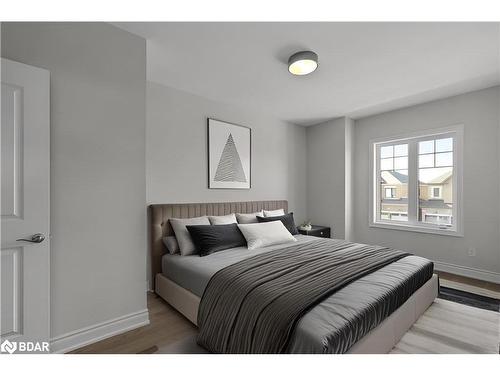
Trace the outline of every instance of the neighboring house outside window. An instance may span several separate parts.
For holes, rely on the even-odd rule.
[[[456,127],[447,131],[412,136],[404,138],[389,139],[385,141],[372,141],[374,180],[372,186],[372,193],[371,210],[372,214],[371,225],[429,232],[447,232],[446,234],[461,235],[461,172],[462,132],[461,127]]]

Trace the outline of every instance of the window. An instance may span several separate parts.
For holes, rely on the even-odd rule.
[[[385,198],[392,199],[392,198],[396,198],[396,188],[394,187],[385,187]]]
[[[437,187],[431,186],[429,190],[429,194],[431,199],[439,199],[442,197],[441,192],[442,191],[442,187]]]
[[[371,141],[372,152],[373,180],[371,184],[372,191],[370,204],[371,225],[389,228],[455,235],[462,235],[461,210],[462,126],[422,133],[389,139]]]

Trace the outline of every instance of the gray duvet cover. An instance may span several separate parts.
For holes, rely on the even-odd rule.
[[[432,262],[415,256],[406,256],[350,283],[314,306],[297,322],[285,351],[291,353],[342,353],[348,351],[351,346],[365,335],[404,302],[403,296],[409,296],[432,276]],[[211,255],[207,257],[196,257],[164,256],[163,269],[166,276],[185,288],[200,296],[211,278],[217,271],[254,255],[279,249],[291,245],[262,249],[256,252],[243,248],[233,249]],[[299,243],[322,241],[313,237],[298,236]]]

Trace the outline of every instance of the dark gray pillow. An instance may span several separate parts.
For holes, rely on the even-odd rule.
[[[298,234],[298,232],[294,221],[293,214],[292,212],[281,216],[277,216],[265,217],[257,216],[257,221],[262,222],[281,221],[291,234],[294,235]]]
[[[190,234],[193,242],[200,256],[204,256],[223,250],[236,247],[246,246],[246,240],[239,229],[237,224],[226,224],[224,225],[187,225],[186,227]]]

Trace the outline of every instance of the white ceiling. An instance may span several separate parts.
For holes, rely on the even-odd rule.
[[[258,110],[284,120],[303,125],[309,125],[340,116],[360,117],[500,84],[500,23],[149,23],[113,23],[119,27],[148,39],[148,80],[156,82],[218,101]],[[292,76],[287,69],[287,59],[294,52],[311,49],[319,55],[319,67],[312,75],[300,77]]]

